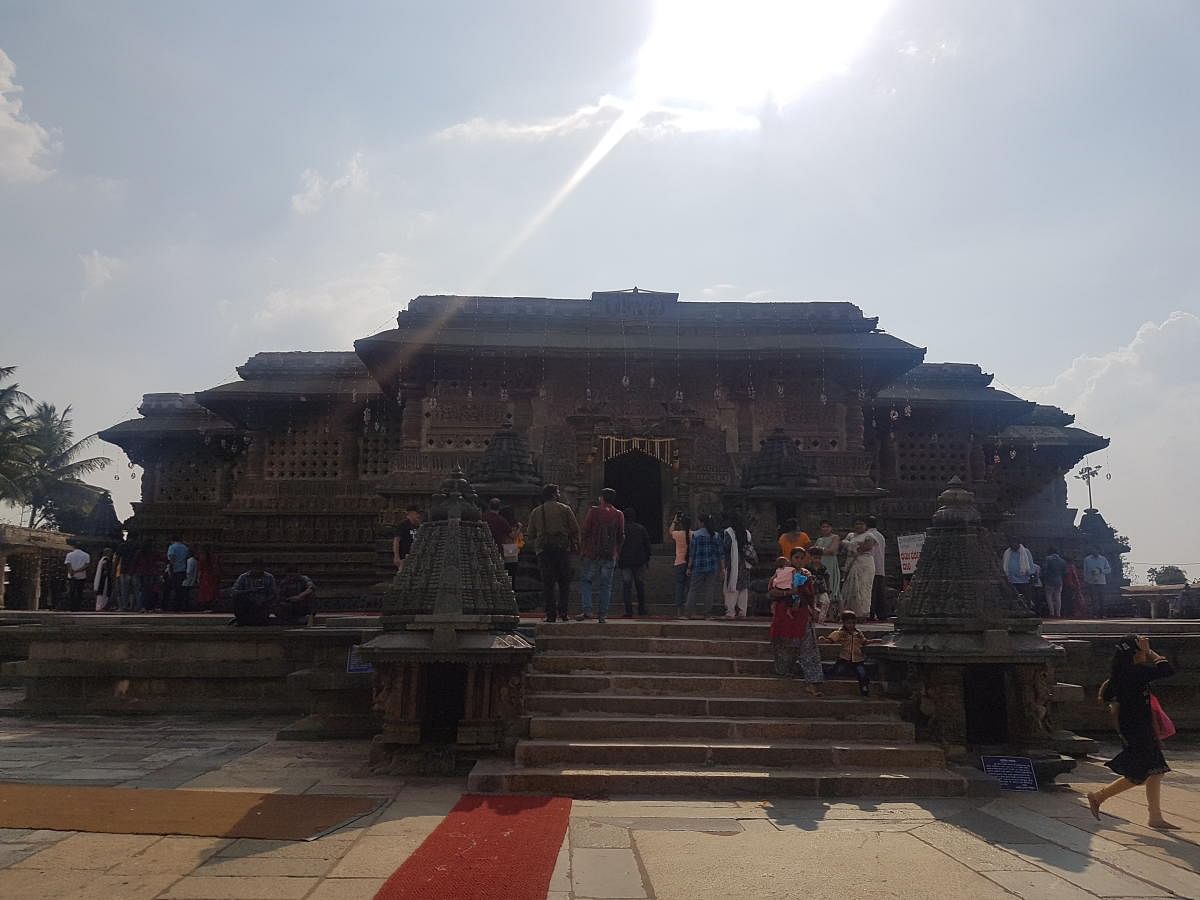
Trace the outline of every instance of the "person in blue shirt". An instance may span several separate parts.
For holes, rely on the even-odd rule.
[[[702,513],[699,517],[700,527],[692,533],[688,561],[688,591],[686,605],[686,615],[687,619],[704,618],[711,609],[718,586],[724,580],[723,545],[721,539],[716,533],[712,517]],[[701,614],[697,615],[697,604],[701,605]]]
[[[184,543],[180,537],[175,536],[167,549],[167,559],[168,577],[165,587],[163,605],[164,611],[181,611],[187,608],[186,596],[187,590],[184,585],[187,575],[187,563],[190,553],[188,546]]]

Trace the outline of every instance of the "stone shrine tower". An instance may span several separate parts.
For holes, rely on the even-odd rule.
[[[378,771],[397,771],[421,764],[421,755],[410,752],[415,745],[447,744],[459,750],[495,750],[508,743],[507,732],[520,716],[520,674],[534,647],[514,630],[519,622],[516,599],[492,535],[481,517],[477,496],[460,471],[455,471],[434,497],[429,521],[420,528],[403,570],[397,574],[384,598],[383,633],[362,647],[362,655],[374,665],[373,705],[384,723],[371,748],[371,766]]]
[[[1052,751],[1055,729],[1050,717],[1055,680],[1054,662],[1064,656],[1063,649],[1046,641],[1039,633],[1040,620],[1008,583],[997,559],[993,537],[983,526],[973,495],[954,477],[941,495],[910,587],[902,596],[895,634],[874,654],[884,662],[885,690],[906,703],[905,714],[925,737],[950,746],[994,749],[1034,757],[1041,776],[1049,776],[1072,769],[1075,762]]]

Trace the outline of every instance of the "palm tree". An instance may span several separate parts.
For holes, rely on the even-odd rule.
[[[17,504],[22,502],[23,492],[21,486],[35,453],[27,432],[28,418],[24,405],[33,401],[15,383],[4,384],[14,376],[16,367],[0,367],[0,501]]]
[[[94,504],[98,489],[83,482],[82,477],[104,468],[111,461],[106,457],[81,457],[82,453],[95,441],[95,434],[75,440],[70,405],[59,413],[53,404],[37,403],[31,411],[26,411],[25,436],[34,453],[20,482],[22,504],[29,510],[28,526],[32,528],[56,525],[56,510],[76,509]]]

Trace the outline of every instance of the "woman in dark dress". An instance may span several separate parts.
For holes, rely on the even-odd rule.
[[[1162,776],[1170,770],[1162,753],[1161,743],[1154,730],[1150,704],[1149,682],[1173,675],[1174,671],[1167,660],[1150,649],[1148,638],[1128,634],[1117,645],[1113,659],[1110,677],[1101,689],[1100,699],[1107,704],[1115,704],[1118,728],[1124,749],[1106,765],[1121,777],[1101,790],[1086,795],[1092,813],[1098,820],[1101,805],[1109,798],[1136,786],[1145,784],[1149,811],[1149,827],[1161,829],[1174,829],[1179,827],[1163,820],[1160,801]]]

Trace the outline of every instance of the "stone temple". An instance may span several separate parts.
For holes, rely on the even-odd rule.
[[[876,513],[888,536],[925,530],[946,482],[957,476],[973,493],[985,526],[1019,538],[1039,556],[1050,543],[1075,556],[1097,545],[1120,571],[1113,531],[1093,514],[1094,532],[1080,532],[1066,498],[1065,474],[1087,454],[1107,447],[1108,440],[1073,426],[1072,415],[998,390],[977,364],[924,362],[925,350],[881,330],[877,320],[848,302],[683,302],[677,294],[636,290],[594,293],[589,299],[419,296],[397,315],[397,327],[356,341],[352,351],[258,353],[237,369],[241,379],[188,394],[146,393],[137,418],[100,432],[144,469],[141,500],[127,525],[132,535],[163,544],[174,532],[220,551],[226,582],[257,555],[278,567],[295,560],[319,583],[324,607],[364,608],[380,602],[368,589],[390,577],[390,536],[411,503],[426,509],[439,485],[461,468],[483,494],[502,496],[523,518],[536,502],[540,483],[557,482],[581,514],[602,486],[612,486],[659,542],[673,513],[743,509],[759,545],[771,546],[782,523],[793,516],[810,532],[825,517],[844,530],[862,513]],[[894,541],[890,541],[889,578],[899,577]]]

